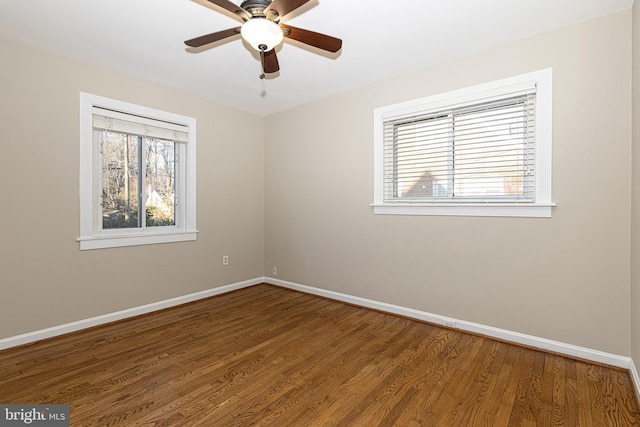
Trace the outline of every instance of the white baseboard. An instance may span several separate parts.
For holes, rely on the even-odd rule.
[[[608,365],[629,370],[634,368],[631,358],[565,343],[502,329],[448,317],[413,309],[327,290],[285,281],[270,277],[265,277],[264,282],[271,284],[352,304],[395,314],[486,336],[531,347]],[[640,381],[637,374],[633,381],[640,396]]]
[[[268,283],[274,285],[356,305],[466,331],[536,348],[629,370],[638,395],[640,395],[640,378],[631,358],[520,333],[457,319],[386,303],[286,281],[270,277],[261,277],[253,279],[136,307],[11,337],[0,339],[0,350],[25,344],[100,325],[179,305],[263,283]]]
[[[0,339],[0,350],[21,345],[96,326],[144,314],[206,298],[240,289],[259,284],[264,282],[264,277],[258,278],[236,283],[157,302],[115,312],[82,320],[27,333],[21,335]]]
[[[638,401],[639,404],[640,402],[640,377],[637,370],[634,362],[632,358],[630,361],[629,372],[634,388],[636,392],[636,397]]]

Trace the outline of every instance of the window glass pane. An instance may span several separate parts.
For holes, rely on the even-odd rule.
[[[524,185],[526,142],[525,136],[526,132],[525,109],[524,103],[517,104],[462,114],[455,117],[454,169],[454,194],[459,197],[480,197],[525,196]]]
[[[396,182],[395,197],[400,198],[441,197],[448,197],[451,187],[450,182],[451,132],[451,116],[439,116],[408,123],[398,124],[395,129],[395,148],[394,157]]]
[[[175,172],[176,168],[175,155],[175,142],[148,138],[144,138],[145,149],[146,153],[146,179],[145,183],[146,187],[146,227],[165,226],[171,226],[175,225]]]
[[[138,214],[139,172],[138,137],[110,131],[102,131],[102,229],[132,228],[141,226]]]

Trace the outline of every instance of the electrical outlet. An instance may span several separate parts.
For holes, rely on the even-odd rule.
[[[277,276],[277,267],[275,266],[273,266],[272,270],[272,274],[273,276]]]
[[[229,257],[228,255],[224,255],[222,258],[222,262],[223,266],[225,266],[229,264]]]

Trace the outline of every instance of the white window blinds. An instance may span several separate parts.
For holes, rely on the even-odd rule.
[[[506,95],[477,100],[472,103],[426,112],[420,112],[384,120],[383,127],[384,202],[392,202],[485,202],[535,202],[535,85],[527,89]]]
[[[136,135],[182,143],[188,142],[188,127],[183,125],[139,116],[93,106],[92,110],[93,128],[99,130],[106,130]]]

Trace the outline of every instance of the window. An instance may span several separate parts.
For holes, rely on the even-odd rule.
[[[80,241],[80,250],[196,240],[195,215],[195,143],[196,124],[195,119],[89,94],[80,93],[80,180],[81,232]]]
[[[550,217],[553,204],[551,200],[551,70],[547,69],[491,83],[401,104],[376,109],[374,113],[375,132],[374,143],[374,213],[381,214],[511,216]]]

